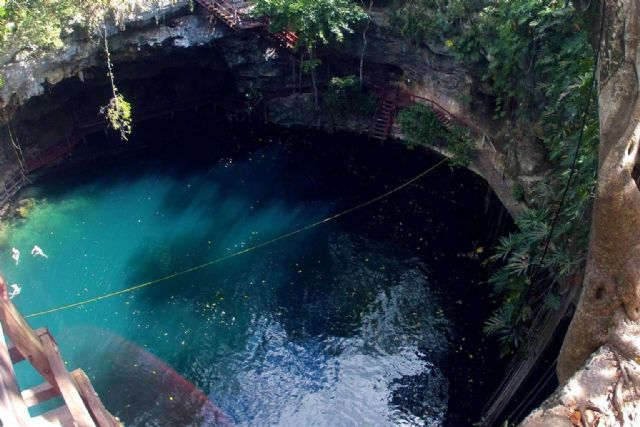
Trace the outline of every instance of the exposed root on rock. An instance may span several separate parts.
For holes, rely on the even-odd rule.
[[[589,360],[584,368],[579,371],[568,381],[566,385],[557,391],[535,411],[520,424],[524,427],[611,427],[615,426],[632,427],[640,425],[640,365],[634,360],[628,359],[613,347],[605,346],[599,349]]]

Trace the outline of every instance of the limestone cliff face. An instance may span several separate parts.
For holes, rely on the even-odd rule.
[[[233,31],[197,9],[193,12],[186,1],[170,2],[166,6],[129,17],[122,28],[111,27],[109,41],[118,87],[133,104],[134,115],[152,103],[163,104],[209,94],[216,97],[241,99],[255,87],[270,95],[266,112],[271,121],[279,124],[309,126],[328,125],[327,121],[307,108],[304,96],[289,96],[299,83],[295,68],[295,57],[281,49],[261,30]],[[523,208],[514,198],[512,190],[517,183],[525,188],[542,177],[545,168],[542,147],[534,138],[515,138],[509,134],[510,124],[495,122],[488,113],[488,108],[476,96],[467,72],[455,63],[443,48],[411,45],[394,35],[387,25],[385,11],[380,9],[373,14],[375,24],[367,34],[367,48],[365,52],[365,78],[368,84],[400,83],[413,93],[434,100],[473,126],[478,140],[477,156],[469,167],[487,179],[510,212],[515,215]],[[102,45],[88,36],[69,39],[64,50],[37,60],[17,60],[0,66],[7,83],[0,90],[0,102],[5,112],[0,121],[0,179],[18,167],[8,135],[8,123],[25,153],[38,150],[66,137],[78,122],[95,116],[100,106],[109,100],[109,90]],[[362,47],[362,36],[356,33],[340,46],[321,53],[323,63],[319,75],[324,82],[332,75],[357,74]],[[355,120],[342,125],[355,131],[366,131],[368,122]]]

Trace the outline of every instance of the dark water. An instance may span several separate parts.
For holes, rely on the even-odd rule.
[[[113,298],[32,319],[32,325],[50,327],[70,368],[81,367],[88,373],[106,406],[128,425],[268,425],[301,426],[467,425],[476,420],[499,367],[479,332],[488,308],[486,272],[472,252],[487,243],[490,225],[485,209],[486,186],[470,173],[442,166],[414,185],[374,205],[250,253]],[[197,126],[183,118],[184,133],[159,121],[139,128],[127,149],[151,143],[152,150],[130,152],[94,162],[87,156],[81,166],[50,171],[23,195],[37,198],[37,207],[11,234],[9,243],[23,251],[19,266],[12,265],[7,249],[1,253],[0,266],[11,282],[22,285],[22,292],[14,301],[26,315],[160,278],[241,250],[309,224],[386,192],[436,163],[440,159],[390,143],[384,146],[350,135],[260,129],[212,122]],[[121,144],[95,137],[85,152]],[[49,259],[33,258],[27,254],[36,243],[49,255]],[[27,369],[19,371],[24,386],[36,380]]]

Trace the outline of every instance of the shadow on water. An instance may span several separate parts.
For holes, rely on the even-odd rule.
[[[304,425],[313,420],[320,425],[468,425],[475,420],[496,376],[495,349],[483,338],[480,326],[491,306],[487,288],[478,285],[489,276],[476,249],[486,244],[488,233],[484,200],[487,189],[469,172],[441,167],[415,185],[365,209],[286,240],[123,296],[101,312],[104,318],[90,312],[75,330],[60,320],[78,361],[87,366],[102,397],[130,425],[162,425],[157,419],[178,400],[179,389],[154,377],[161,360],[193,384],[196,404],[217,406],[234,422],[241,425]],[[161,278],[242,250],[361,203],[399,185],[438,161],[431,155],[392,144],[381,146],[353,136],[255,127],[234,128],[218,122],[184,120],[179,124],[190,131],[179,146],[162,121],[148,127],[128,144],[150,144],[156,151],[125,152],[121,155],[53,171],[38,183],[40,194],[55,202],[71,196],[75,188],[84,187],[88,199],[114,203],[127,224],[112,224],[103,238],[132,240],[110,249],[119,257],[118,287],[122,288]],[[209,425],[201,420],[184,420],[179,425]],[[109,312],[117,311],[118,321],[110,324]],[[136,386],[147,387],[136,399]],[[85,209],[99,216],[98,206]]]

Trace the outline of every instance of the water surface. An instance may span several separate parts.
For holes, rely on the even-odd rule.
[[[255,251],[120,296],[30,319],[35,327],[46,326],[55,334],[69,368],[81,367],[88,373],[106,406],[128,425],[216,425],[227,420],[238,425],[328,426],[397,425],[465,425],[476,416],[487,388],[491,354],[478,333],[487,306],[480,283],[488,274],[471,254],[489,235],[484,206],[486,187],[471,174],[442,166],[423,180],[379,203]],[[225,127],[220,123],[180,138],[166,135],[161,124],[138,131],[131,145],[151,143],[152,151],[127,153],[93,162],[87,154],[81,166],[51,170],[22,195],[36,197],[37,207],[12,232],[9,244],[23,251],[19,266],[13,265],[6,247],[0,255],[0,267],[11,283],[19,283],[23,291],[14,301],[25,314],[65,305],[161,278],[242,250],[314,222],[388,191],[437,162],[436,158],[392,144],[381,146],[355,136]],[[21,365],[19,373],[23,386],[37,381],[34,375]],[[49,259],[31,257],[28,253],[35,243],[43,248]],[[85,153],[112,143],[96,137]]]

